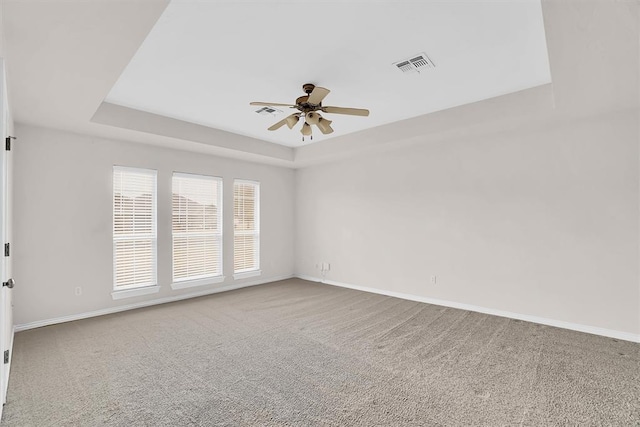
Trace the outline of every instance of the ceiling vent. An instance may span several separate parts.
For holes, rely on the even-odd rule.
[[[392,64],[404,73],[419,72],[423,70],[435,68],[435,64],[431,60],[425,53],[420,53],[409,58],[401,61],[396,62]]]
[[[274,116],[279,114],[283,112],[282,111],[274,108],[272,107],[266,106],[254,111],[257,113],[261,115],[263,115]]]

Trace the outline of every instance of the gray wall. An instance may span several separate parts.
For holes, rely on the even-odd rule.
[[[232,241],[233,214],[232,187],[234,178],[261,181],[261,262],[262,276],[244,281],[267,280],[293,275],[294,170],[174,150],[89,137],[17,124],[16,133],[19,139],[14,143],[14,239],[12,243],[14,276],[17,283],[14,296],[15,321],[16,325],[110,308],[150,300],[218,288],[242,282],[233,280]],[[224,177],[224,283],[175,291],[171,289],[171,178],[173,170]],[[112,169],[113,165],[158,169],[158,280],[161,288],[159,293],[114,301],[111,296],[112,284]],[[83,287],[82,295],[76,296],[74,291],[77,286]]]
[[[640,298],[638,270],[638,212],[639,194],[637,110],[579,121],[568,121],[534,130],[517,130],[484,137],[463,137],[435,142],[423,141],[401,149],[299,170],[296,181],[296,272],[303,276],[322,277],[315,264],[322,262],[332,263],[325,280],[453,302],[634,334],[640,333]],[[431,275],[437,276],[435,284],[431,283]]]

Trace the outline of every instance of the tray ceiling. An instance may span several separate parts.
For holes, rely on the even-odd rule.
[[[291,147],[297,147],[418,116],[542,85],[551,81],[540,1],[441,1],[359,2],[305,1],[287,2],[266,0],[260,2],[228,1],[174,1],[169,4],[104,100],[109,103]],[[299,125],[292,130],[285,127],[271,133],[267,128],[290,113],[287,108],[279,108],[283,113],[274,116],[256,114],[257,107],[248,106],[250,101],[291,103],[303,94],[301,86],[307,81],[332,90],[322,104],[369,109],[372,114],[367,118],[325,114],[333,121],[334,134],[324,135],[314,128],[314,140],[302,142]],[[437,67],[417,73],[402,73],[392,63],[425,52]]]

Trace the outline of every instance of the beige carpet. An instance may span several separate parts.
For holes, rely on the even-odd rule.
[[[640,425],[640,345],[541,325],[413,302],[294,279],[180,302],[16,333],[9,393],[2,420],[3,426],[317,426],[558,425]]]

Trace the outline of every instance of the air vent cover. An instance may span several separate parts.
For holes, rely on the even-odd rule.
[[[257,113],[263,115],[274,116],[279,114],[283,112],[282,111],[274,108],[272,107],[266,106],[254,111]]]
[[[431,59],[424,53],[419,53],[421,54],[414,55],[409,58],[393,63],[394,66],[404,73],[419,72],[423,70],[435,68],[435,65]]]

